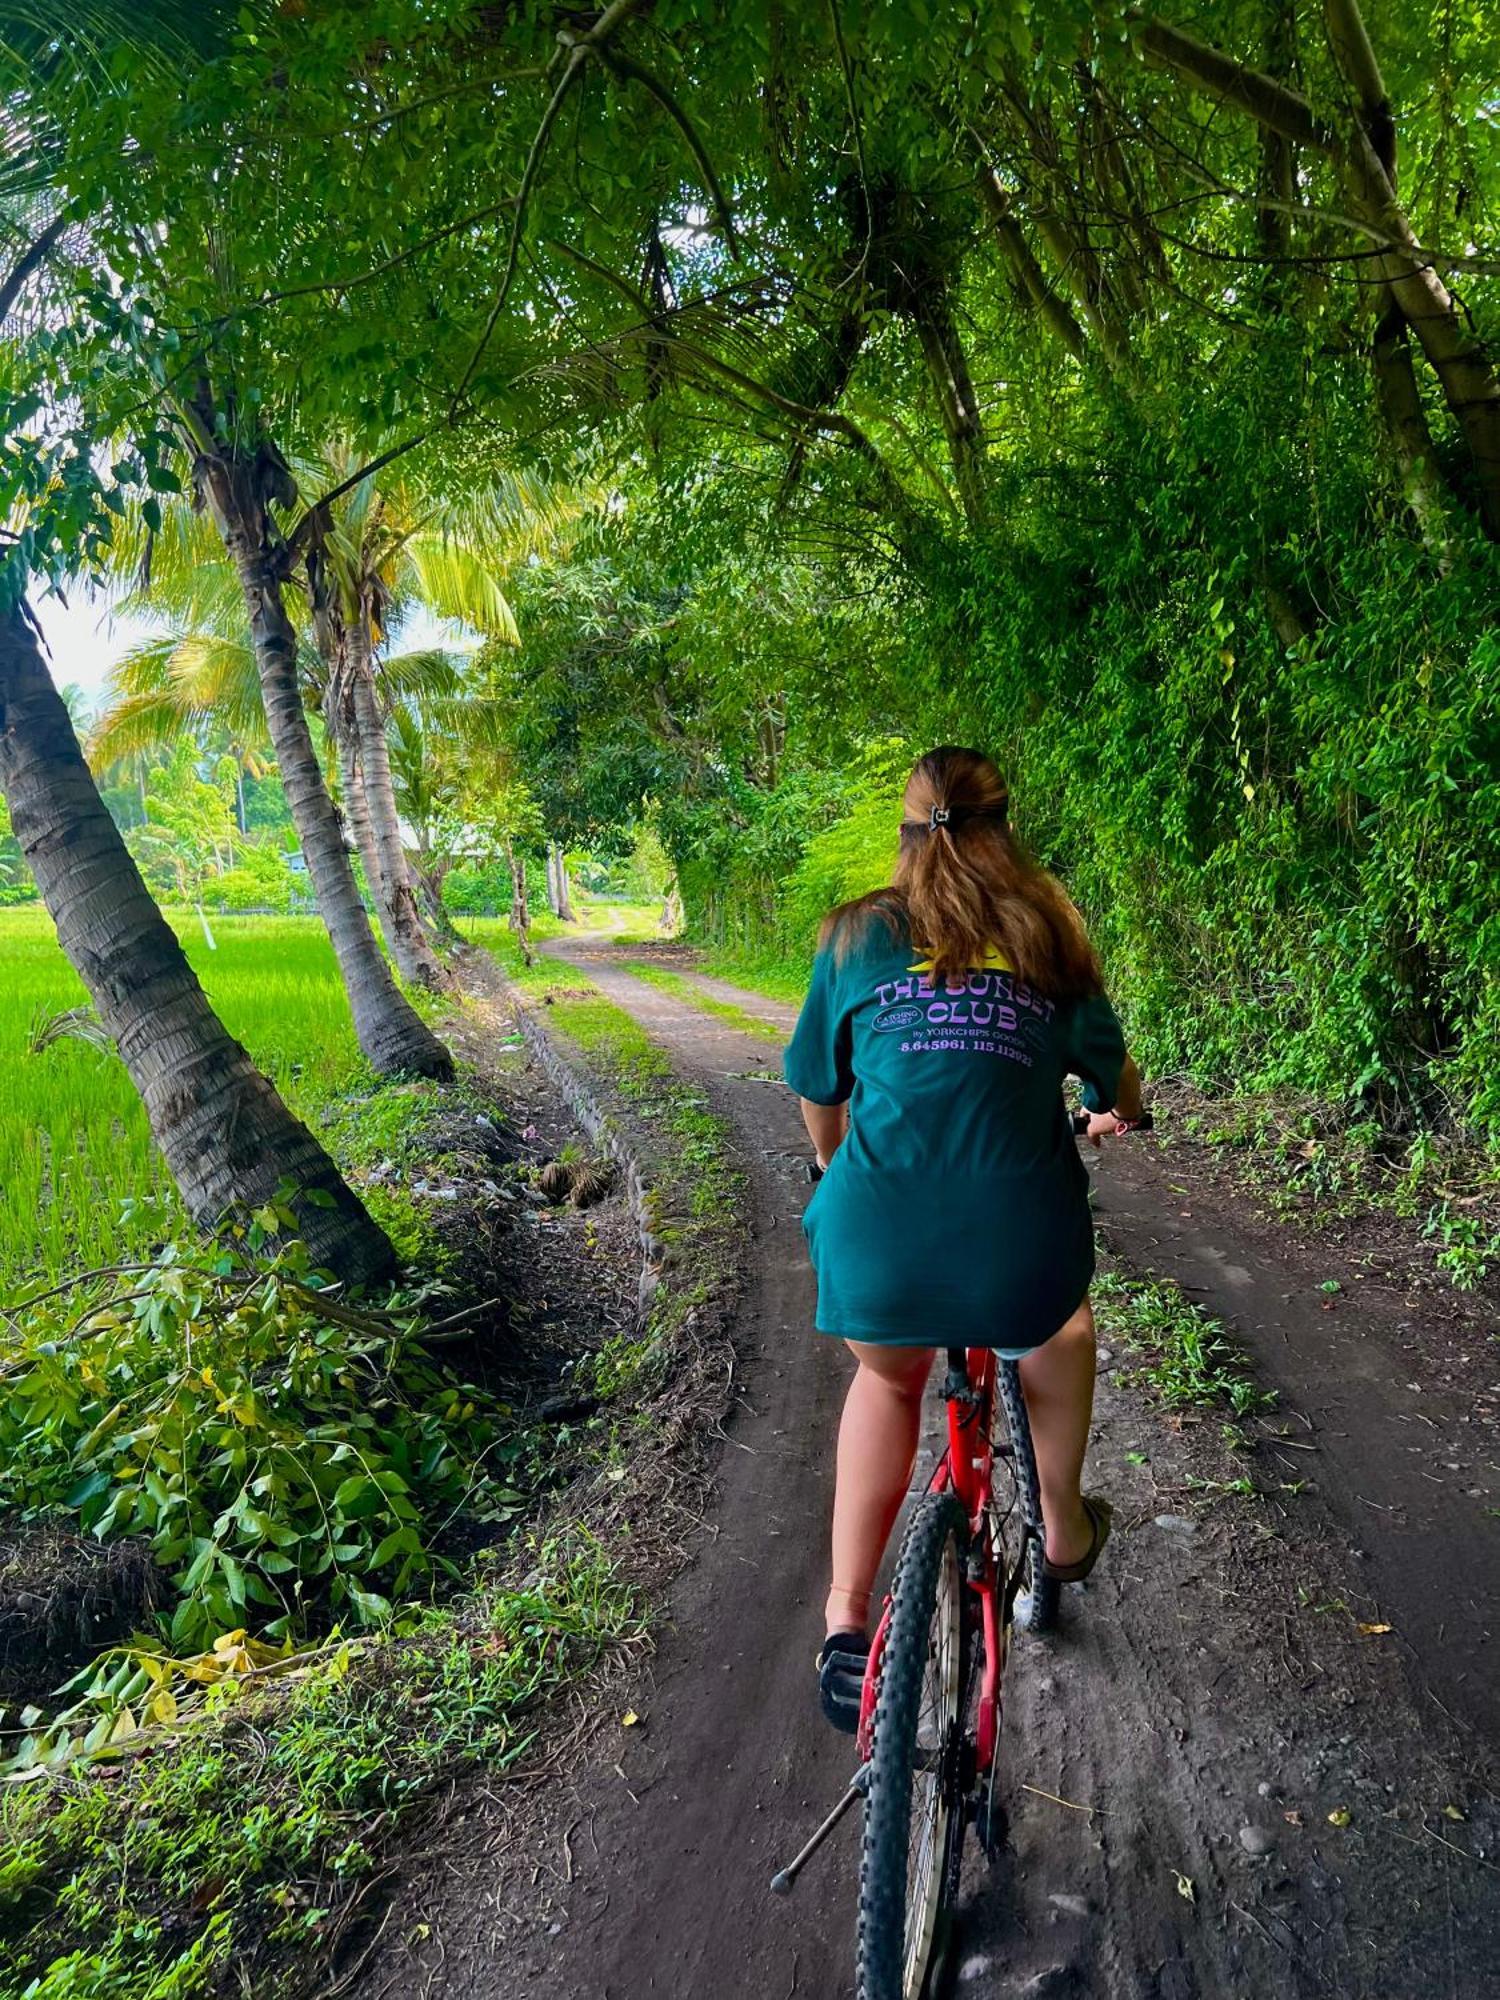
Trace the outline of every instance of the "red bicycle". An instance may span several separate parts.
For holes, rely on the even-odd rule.
[[[996,1788],[1004,1674],[1012,1626],[1041,1633],[1056,1624],[1061,1586],[1044,1569],[1044,1532],[1034,1454],[1017,1365],[984,1348],[950,1349],[942,1391],[947,1407],[947,1446],[910,1517],[865,1674],[857,1742],[860,1766],[841,1800],[770,1886],[787,1895],[804,1867],[857,1800],[865,1800],[858,1920],[858,2000],[928,2000],[946,1954],[966,1829],[972,1823],[985,1854],[993,1861],[1004,1842],[1004,1813]],[[994,1493],[996,1460],[1009,1469],[1009,1494],[1002,1506]],[[1006,1436],[995,1437],[996,1392],[1006,1420]]]

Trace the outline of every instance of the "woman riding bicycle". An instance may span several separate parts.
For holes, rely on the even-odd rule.
[[[1009,826],[1006,782],[982,752],[946,745],[920,758],[907,784],[893,884],[831,913],[825,924],[809,992],[784,1062],[824,1175],[803,1222],[818,1280],[817,1329],[845,1339],[858,1364],[840,1422],[826,1639],[817,1661],[822,1709],[837,1728],[855,1731],[875,1576],[914,1469],[924,1387],[937,1349],[983,1345],[1019,1361],[1041,1488],[1047,1574],[1073,1581],[1089,1574],[1110,1531],[1109,1505],[1080,1491],[1095,1381],[1094,1323],[1087,1295],[1095,1261],[1086,1182],[1060,1089],[1067,1074],[1083,1078],[1091,1141],[1126,1130],[1142,1115],[1140,1084],[1079,915],[1058,883],[1026,854]]]

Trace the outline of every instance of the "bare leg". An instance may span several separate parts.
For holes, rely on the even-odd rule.
[[[1019,1369],[1032,1434],[1039,1479],[1048,1558],[1058,1564],[1083,1560],[1091,1545],[1094,1530],[1082,1503],[1080,1481],[1091,1421],[1095,1375],[1095,1331],[1091,1306],[1087,1300],[1059,1331],[1020,1362]]]
[[[826,1607],[828,1632],[866,1629],[877,1569],[911,1479],[918,1444],[923,1393],[936,1351],[931,1348],[895,1347],[849,1341],[859,1366],[848,1392],[839,1431],[832,1539],[833,1581]]]

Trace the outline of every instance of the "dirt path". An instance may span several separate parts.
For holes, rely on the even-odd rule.
[[[1497,1734],[1487,1642],[1495,1473],[1483,1429],[1470,1425],[1462,1450],[1407,1452],[1413,1414],[1456,1436],[1480,1355],[1411,1393],[1412,1322],[1326,1303],[1317,1283],[1339,1275],[1182,1184],[1180,1160],[1117,1148],[1095,1181],[1104,1234],[1130,1263],[1182,1275],[1234,1328],[1282,1400],[1290,1437],[1255,1454],[1256,1499],[1217,1493],[1227,1467],[1216,1419],[1169,1424],[1111,1356],[1103,1376],[1091,1479],[1117,1499],[1117,1538],[1095,1584],[1070,1591],[1059,1638],[1026,1644],[1013,1666],[1006,1723],[1011,1846],[997,1872],[970,1863],[957,1990],[978,2000],[1074,1995],[1116,2000],[1264,1995],[1490,2000],[1500,1929],[1500,1816],[1486,1784]],[[750,1175],[755,1258],[735,1333],[740,1393],[699,1555],[678,1581],[633,1731],[608,1726],[563,1818],[566,1877],[547,1861],[493,1898],[462,1882],[432,1915],[446,1956],[421,1989],[432,1994],[603,2000],[849,2000],[856,1829],[851,1819],[788,1905],[768,1895],[767,1878],[843,1788],[851,1757],[816,1716],[810,1665],[821,1629],[829,1447],[848,1364],[837,1345],[811,1335],[812,1287],[798,1228],[806,1150],[793,1100],[774,1084],[774,1051],[628,975],[618,950],[569,945],[593,979],[662,1041],[734,1125]],[[720,989],[770,1019],[775,1004]]]

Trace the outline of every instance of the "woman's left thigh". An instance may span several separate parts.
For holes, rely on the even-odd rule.
[[[846,1344],[863,1370],[894,1387],[909,1393],[920,1393],[925,1386],[937,1351],[930,1347],[901,1346],[848,1340]]]

